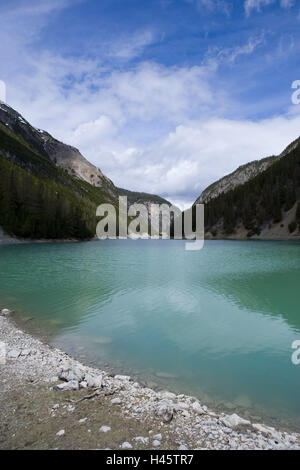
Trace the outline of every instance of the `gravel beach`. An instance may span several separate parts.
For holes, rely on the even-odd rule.
[[[86,366],[75,360],[62,351],[51,347],[40,340],[19,329],[13,320],[9,310],[3,309],[0,316],[0,386],[0,449],[166,449],[171,450],[240,449],[300,449],[300,435],[295,433],[285,433],[260,423],[254,423],[244,419],[237,415],[218,414],[210,410],[195,398],[166,391],[154,391],[135,382],[128,376],[115,375]]]

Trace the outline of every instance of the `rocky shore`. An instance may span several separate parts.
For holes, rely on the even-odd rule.
[[[196,398],[184,395],[176,395],[167,391],[157,391],[144,387],[127,376],[113,375],[84,365],[75,360],[62,351],[51,347],[21,330],[15,324],[8,309],[2,309],[0,317],[0,449],[163,449],[173,450],[242,449],[300,449],[300,435],[295,433],[287,433],[259,423],[253,423],[236,415],[217,414],[201,404]]]

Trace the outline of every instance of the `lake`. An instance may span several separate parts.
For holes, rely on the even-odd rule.
[[[291,363],[292,342],[300,339],[300,242],[237,241],[206,241],[202,251],[184,251],[184,240],[108,240],[82,243],[60,243],[7,245],[0,246],[0,305],[15,310],[14,317],[28,330],[41,336],[81,360],[107,369],[130,374],[142,382],[158,387],[199,397],[202,402],[213,408],[231,413],[235,411],[246,417],[300,431],[300,367]]]

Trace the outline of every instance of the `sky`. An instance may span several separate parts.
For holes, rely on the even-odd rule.
[[[300,134],[300,105],[292,102],[292,83],[300,78],[300,0],[15,0],[0,0],[0,79],[6,83],[7,102],[35,126],[47,130],[55,137],[78,148],[87,159],[99,167],[119,187],[162,195],[182,208],[188,208],[207,186],[244,163],[279,153]]]

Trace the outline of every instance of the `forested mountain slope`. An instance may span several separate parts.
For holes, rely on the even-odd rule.
[[[39,239],[88,239],[95,236],[97,220],[95,215],[97,206],[103,203],[112,203],[118,212],[118,195],[127,195],[128,203],[139,202],[146,205],[148,212],[151,203],[170,203],[158,196],[134,192],[117,188],[100,170],[85,159],[78,150],[55,139],[48,133],[34,127],[16,111],[0,101],[0,226],[10,235],[24,238]]]
[[[225,237],[236,238],[300,238],[300,139],[296,139],[270,166],[248,181],[208,201],[205,205],[205,223],[206,237],[227,238]]]

